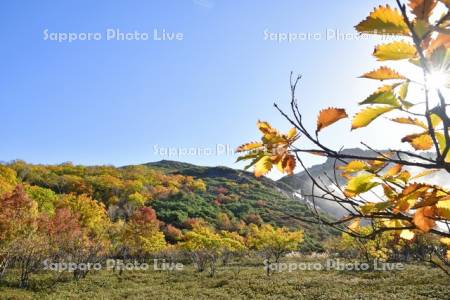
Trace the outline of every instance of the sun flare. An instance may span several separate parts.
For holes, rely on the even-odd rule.
[[[428,79],[428,81],[427,79],[428,84],[431,89],[439,89],[448,88],[449,86],[449,74],[445,72],[441,71],[434,71],[429,74]]]

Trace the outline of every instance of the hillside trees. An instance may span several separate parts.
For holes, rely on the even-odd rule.
[[[17,184],[17,176],[16,172],[12,169],[2,165],[0,165],[0,195],[2,195],[13,190]]]
[[[5,194],[0,200],[0,275],[3,275],[10,264],[17,256],[20,246],[25,244],[27,242],[31,242],[30,239],[35,231],[37,230],[37,207],[36,203],[29,199],[22,186],[17,186],[13,192]],[[21,284],[24,285],[26,282],[27,276],[22,276]]]
[[[61,195],[57,205],[58,208],[67,208],[71,210],[75,214],[79,215],[79,220],[81,225],[89,230],[91,234],[99,236],[103,235],[107,228],[109,224],[109,220],[106,211],[105,206],[101,203],[97,201],[86,195],[78,195],[69,194],[69,195]]]
[[[80,265],[103,263],[107,257],[126,259],[147,259],[151,257],[183,257],[187,253],[199,271],[208,270],[211,276],[215,274],[219,260],[226,264],[234,259],[240,259],[247,252],[250,229],[242,219],[237,219],[231,211],[223,210],[200,196],[186,191],[175,194],[164,199],[154,199],[143,205],[137,205],[128,219],[110,220],[103,201],[96,201],[91,195],[74,193],[66,194],[58,194],[48,187],[42,187],[25,182],[0,198],[0,270],[2,275],[9,268],[19,269],[19,282],[22,287],[27,287],[31,275],[43,271],[44,267],[51,263],[73,263]],[[184,218],[176,219],[176,226],[160,221],[156,212],[149,204],[158,206],[161,216],[167,220],[164,214],[172,211],[186,213]],[[67,165],[63,167],[48,166],[49,170],[55,168],[59,173],[68,168],[79,175],[90,169]],[[77,280],[85,277],[90,269],[74,269],[73,278]],[[277,240],[284,244],[282,239],[287,230],[272,228]],[[297,250],[298,240],[294,246],[282,245],[283,251],[287,249]],[[31,165],[27,172],[22,171],[25,177],[33,173]],[[258,223],[262,222],[262,218],[248,217]],[[257,245],[258,251],[264,248],[261,243]],[[48,175],[52,172],[43,172],[41,165],[38,170]],[[57,272],[56,281],[60,278],[61,273]],[[276,255],[281,256],[280,252],[272,252]],[[18,171],[10,172],[5,173],[13,174]],[[192,181],[188,179],[183,184]]]
[[[162,250],[166,247],[166,243],[163,232],[160,229],[160,221],[157,219],[155,211],[151,208],[147,207],[143,207],[136,210],[130,220],[124,227],[122,238],[123,245],[128,249],[128,253],[133,256],[144,257]]]
[[[107,206],[119,204],[130,200],[138,204],[147,201],[164,198],[181,192],[204,191],[206,186],[202,181],[189,176],[177,175],[167,175],[145,166],[131,166],[120,168],[109,166],[98,166],[88,167],[76,165],[69,163],[51,166],[28,164],[22,161],[14,161],[1,167],[0,172],[0,187],[7,184],[13,189],[17,183],[17,179],[32,186],[37,186],[50,189],[59,194],[73,194],[80,195],[84,194],[102,202]]]
[[[158,212],[158,218],[163,221],[174,225],[178,227],[182,227],[184,222],[189,218],[203,218],[204,220],[211,221],[215,220],[218,210],[216,207],[210,204],[202,197],[196,194],[181,192],[180,193],[172,195],[164,199],[160,199],[156,200],[151,203],[152,207]]]
[[[0,257],[1,275],[5,272],[7,268],[13,265],[20,269],[20,286],[26,287],[31,273],[42,269],[44,260],[70,261],[77,263],[94,262],[101,259],[109,249],[109,241],[106,235],[106,231],[109,225],[105,210],[102,205],[86,196],[67,195],[58,197],[42,188],[31,190],[31,194],[43,204],[40,210],[38,202],[27,194],[26,190],[22,185],[18,185],[12,193],[5,194],[0,200]],[[86,276],[87,272],[75,272],[74,277],[79,278]]]
[[[146,259],[150,257],[167,257],[171,259],[185,259],[186,252],[200,270],[208,269],[211,275],[215,273],[219,262],[227,263],[241,258],[246,253],[248,224],[253,223],[260,225],[273,217],[267,205],[271,200],[263,201],[259,199],[279,199],[280,193],[249,176],[240,185],[228,178],[206,179],[213,184],[206,189],[204,181],[190,176],[165,174],[145,166],[133,166],[121,168],[106,166],[84,167],[67,163],[60,165],[32,165],[18,160],[7,164],[1,164],[0,176],[6,192],[0,195],[0,260],[0,270],[2,274],[11,269],[19,270],[19,283],[25,288],[33,274],[44,272],[47,263],[73,263],[80,265],[104,263],[106,258],[133,259]],[[90,270],[77,269],[72,274],[74,279],[80,279],[86,276]],[[275,219],[274,224],[282,222],[291,227],[297,226],[284,219]],[[217,205],[213,202],[217,195],[223,195],[223,202]],[[55,273],[55,281],[62,277],[62,271]],[[286,197],[276,203],[292,202]]]
[[[275,228],[269,224],[264,224],[259,227],[251,223],[247,242],[250,249],[253,249],[259,252],[269,264],[273,260],[276,264],[286,254],[289,252],[298,250],[300,244],[303,240],[303,231],[290,231],[286,228]]]
[[[170,224],[169,224],[165,226],[164,230],[164,234],[167,241],[168,242],[172,244],[176,244],[178,242],[183,238],[183,234],[181,230],[174,226]]]
[[[78,238],[72,246],[73,251],[68,254],[72,263],[82,264],[102,262],[106,254],[108,254],[111,246],[111,242],[108,233],[111,223],[106,213],[105,207],[102,203],[97,201],[86,195],[79,195],[72,194],[68,195],[61,195],[57,204],[57,209],[65,209],[70,211],[70,215],[76,216],[82,230],[78,235]],[[76,270],[73,274],[76,280],[85,277],[89,270]],[[59,217],[58,213],[55,218]],[[76,227],[71,229],[76,229]]]
[[[209,226],[202,223],[193,224],[193,229],[185,233],[183,241],[180,245],[180,247],[189,253],[196,267],[197,271],[202,272],[209,266],[209,275],[214,276],[218,260],[224,254],[229,255],[232,253],[241,251],[245,249],[245,245],[242,237],[237,234],[230,233],[225,231],[217,232]]]

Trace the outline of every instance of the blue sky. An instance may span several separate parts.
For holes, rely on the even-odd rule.
[[[357,35],[352,27],[365,17],[380,0],[326,1],[264,1],[210,0],[160,1],[20,1],[3,1],[0,5],[0,33],[3,39],[0,49],[0,112],[2,117],[0,161],[22,159],[34,163],[58,163],[69,161],[79,164],[108,164],[121,165],[168,159],[178,160],[204,165],[224,165],[236,167],[234,155],[160,155],[168,151],[203,151],[216,149],[216,145],[227,145],[233,149],[242,143],[259,137],[255,125],[258,119],[267,120],[280,129],[289,129],[288,123],[272,107],[274,101],[287,108],[289,100],[289,74],[291,70],[303,74],[298,94],[306,122],[314,127],[316,114],[322,108],[330,106],[346,107],[352,114],[357,108],[356,104],[377,86],[356,77],[378,65],[370,54],[376,39],[345,40],[326,37],[326,30]],[[347,121],[324,133],[324,137],[330,145],[352,147],[365,137],[371,136],[376,147],[389,140],[389,134],[365,129],[344,137],[341,133],[350,129]],[[103,34],[101,40],[62,42],[44,39],[45,29],[54,33],[73,33],[96,32]],[[264,32],[321,33],[321,39],[287,42],[265,40]],[[106,40],[106,30],[111,28],[126,32],[150,33],[150,40],[128,41]],[[153,30],[183,33],[183,41],[156,41],[152,39]]]

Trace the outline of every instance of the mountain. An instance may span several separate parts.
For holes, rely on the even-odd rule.
[[[252,180],[256,180],[255,176],[251,172],[239,170],[221,166],[211,167],[207,167],[199,166],[183,162],[164,160],[145,164],[145,166],[157,169],[170,174],[180,174],[186,176],[192,176],[195,178],[204,179],[219,178],[223,178],[235,181],[236,182],[245,183],[252,182]],[[289,195],[294,191],[290,186],[281,181],[274,181],[266,177],[257,178],[257,180],[266,186],[273,188],[284,194]]]
[[[310,203],[314,200],[318,208],[325,213],[334,217],[335,218],[340,218],[347,214],[347,211],[336,203],[329,201],[311,197],[313,184],[309,176],[305,170],[292,176],[286,176],[278,180],[278,182],[288,186],[292,190],[299,194],[301,198],[308,203]],[[346,179],[341,176],[340,171],[335,168],[342,165],[339,161],[337,164],[335,158],[329,158],[322,164],[315,165],[307,169],[311,176],[319,180],[328,187],[333,186],[336,191],[334,184],[328,179],[331,178],[335,180],[334,175],[336,174],[337,181],[340,186],[344,186],[346,183]],[[416,180],[419,182],[423,181],[440,185],[444,187],[450,187],[449,174],[442,170]],[[370,157],[376,157],[377,155],[373,151],[356,148],[351,148],[342,150],[342,154]],[[411,172],[412,174],[421,172],[417,168],[411,167],[404,167],[403,169]],[[433,153],[422,153],[423,156],[429,158],[433,158]],[[323,192],[315,189],[315,193],[323,194]]]
[[[321,199],[311,197],[313,184],[309,176],[306,171],[303,171],[291,176],[285,176],[277,181],[290,187],[290,189],[295,191],[306,201],[310,203],[314,200],[318,208],[328,214],[336,218],[340,218],[346,214],[346,210],[341,207],[336,203]],[[323,164],[319,164],[308,168],[308,172],[315,178],[322,181],[327,186],[332,186],[333,184],[328,177],[332,178],[334,181],[335,168],[342,165],[342,163],[338,162],[333,158],[328,158]],[[342,151],[343,154],[363,156],[373,157],[377,156],[372,151],[355,148],[350,148]],[[336,172],[336,179],[340,186],[345,185],[346,181],[340,174],[338,170]],[[313,193],[324,193],[317,190],[316,188]]]
[[[322,225],[313,224],[296,219],[295,217],[306,219],[313,219],[313,215],[303,200],[294,196],[294,190],[288,185],[282,181],[274,181],[268,178],[256,178],[252,173],[221,166],[213,167],[205,167],[174,161],[163,160],[158,162],[145,164],[145,166],[162,171],[166,174],[175,175],[191,176],[204,181],[206,185],[206,191],[198,194],[204,201],[201,206],[215,208],[235,218],[249,222],[259,218],[266,223],[271,223],[278,226],[285,226],[293,228],[304,228],[306,237],[306,246],[314,250],[320,249],[320,242],[337,233],[332,229]],[[152,205],[163,220],[166,218],[160,212],[166,207],[172,214],[175,210],[182,215],[184,209],[180,199],[174,198],[154,202]],[[323,218],[330,219],[330,217],[323,212]],[[178,205],[171,205],[172,201]],[[173,221],[171,218],[165,221]]]

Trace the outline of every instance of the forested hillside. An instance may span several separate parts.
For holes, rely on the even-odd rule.
[[[153,209],[167,241],[174,242],[172,235],[176,232],[190,229],[193,222],[201,219],[218,230],[224,230],[232,232],[241,232],[250,224],[259,225],[269,223],[277,227],[284,226],[293,229],[305,229],[305,241],[302,245],[303,250],[322,250],[321,242],[331,235],[330,229],[302,222],[290,216],[305,218],[312,216],[303,202],[293,199],[286,186],[268,179],[257,179],[250,173],[223,167],[201,167],[184,163],[165,161],[143,165],[134,165],[117,168],[112,166],[82,166],[69,163],[58,165],[32,165],[19,160],[0,166],[0,191],[2,195],[12,191],[18,184],[22,184],[29,197],[36,201],[39,211],[52,215],[63,203],[77,202],[83,197],[85,203],[93,202],[98,204],[99,210],[104,209],[109,220],[113,223],[130,221],[137,210],[147,207]]]

